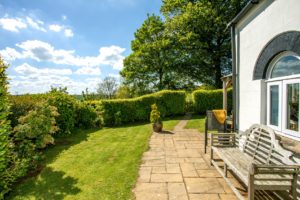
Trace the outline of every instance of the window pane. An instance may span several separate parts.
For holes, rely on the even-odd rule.
[[[287,103],[288,101],[287,108],[287,126],[286,128],[290,130],[297,131],[299,130],[299,83],[296,83],[292,84],[288,84],[287,87]]]
[[[286,56],[277,61],[277,62],[274,67],[271,74],[271,78],[275,78],[285,76],[300,74],[300,61],[298,57],[292,56]]]
[[[270,124],[276,126],[278,126],[279,108],[279,86],[277,85],[274,85],[270,86]]]

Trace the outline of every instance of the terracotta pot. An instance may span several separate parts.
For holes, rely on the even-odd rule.
[[[161,132],[163,127],[163,125],[160,121],[159,123],[153,123],[153,131],[156,132]]]

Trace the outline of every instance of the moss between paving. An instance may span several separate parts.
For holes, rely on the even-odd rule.
[[[68,137],[58,139],[56,145],[45,152],[45,158],[44,167],[40,174],[35,177],[29,178],[16,186],[8,199],[54,199],[58,200],[63,199],[99,199],[103,200],[120,199],[132,199],[133,195],[131,191],[135,184],[138,173],[138,168],[141,161],[142,154],[148,149],[148,141],[151,135],[151,124],[139,124],[115,128],[106,128],[99,130],[79,131]],[[170,119],[164,122],[165,129],[171,130],[178,123],[180,118]]]

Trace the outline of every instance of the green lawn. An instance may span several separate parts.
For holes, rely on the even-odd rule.
[[[52,199],[59,200],[63,199],[108,200],[119,200],[133,199],[133,195],[131,191],[135,184],[138,173],[138,169],[143,152],[148,149],[148,143],[151,133],[151,124],[139,124],[137,125],[130,125],[117,128],[104,128],[100,130],[80,131],[67,138],[60,138],[55,146],[46,150],[45,157],[44,167],[40,174],[24,181],[16,186],[8,199]],[[179,118],[164,120],[164,128],[171,130],[178,123]]]
[[[191,119],[190,119],[185,127],[187,129],[198,129],[200,133],[204,133],[205,129],[205,117],[207,116],[203,115],[193,115]]]

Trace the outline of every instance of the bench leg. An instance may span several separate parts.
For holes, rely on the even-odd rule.
[[[224,176],[227,177],[227,166],[225,162],[224,167]]]
[[[298,199],[297,198],[297,190],[296,192],[297,184],[297,175],[294,175],[293,178],[292,185],[290,193],[292,196],[294,200]]]
[[[213,150],[214,149],[210,148],[210,163],[212,167],[213,163],[212,165],[213,158]]]
[[[248,200],[254,200],[254,195],[255,191],[254,186],[254,175],[249,174],[249,178],[248,193]]]

